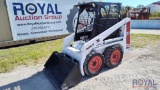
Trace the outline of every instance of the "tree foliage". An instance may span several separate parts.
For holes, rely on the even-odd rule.
[[[144,5],[141,5],[141,4],[136,7],[136,8],[140,9],[144,7]]]
[[[122,18],[125,18],[127,14],[127,13],[129,10],[133,10],[133,7],[129,6],[122,6],[121,11]]]
[[[155,12],[153,13],[150,14],[150,19],[160,19],[160,12]]]

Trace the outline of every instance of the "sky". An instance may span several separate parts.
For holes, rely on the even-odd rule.
[[[127,6],[127,5],[131,6],[136,7],[141,4],[145,6],[150,4],[154,2],[157,2],[159,0],[101,0],[104,2],[118,2],[122,3],[122,6]],[[100,1],[98,0],[93,0],[96,1]]]

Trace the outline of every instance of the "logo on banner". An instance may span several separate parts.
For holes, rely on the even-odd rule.
[[[30,3],[26,5],[26,12],[30,14],[35,14],[37,12],[37,8],[36,5],[35,5],[31,3]]]
[[[34,3],[29,3],[25,5],[22,3],[12,3],[13,6],[14,16],[15,14],[15,18],[16,22],[18,20],[35,20],[50,19],[62,19],[62,13],[59,9],[57,4],[53,4],[47,3],[49,4],[45,3],[40,3],[32,4]],[[28,16],[26,15],[29,14]]]

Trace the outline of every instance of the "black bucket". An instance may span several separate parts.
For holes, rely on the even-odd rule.
[[[45,64],[44,67],[46,68],[44,69],[45,73],[49,78],[54,85],[57,90],[65,90],[78,84],[81,80],[81,75],[79,65],[79,63],[74,61],[75,60],[72,60],[63,54],[61,53],[55,52],[54,51],[48,60]]]

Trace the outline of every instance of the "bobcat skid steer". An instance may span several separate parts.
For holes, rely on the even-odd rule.
[[[44,66],[45,68],[44,70],[46,74],[50,79],[56,87],[56,89],[67,89],[76,85],[81,81],[81,77],[85,75],[91,76],[91,77],[96,75],[99,74],[103,67],[105,65],[111,68],[117,67],[121,62],[123,57],[123,53],[125,53],[129,52],[130,48],[130,18],[126,18],[122,20],[121,21],[121,16],[120,12],[121,8],[121,3],[89,2],[91,3],[86,3],[75,6],[79,9],[78,18],[74,19],[75,27],[75,33],[72,34],[64,39],[62,51],[63,52],[59,53],[56,51],[52,53],[52,54]]]

